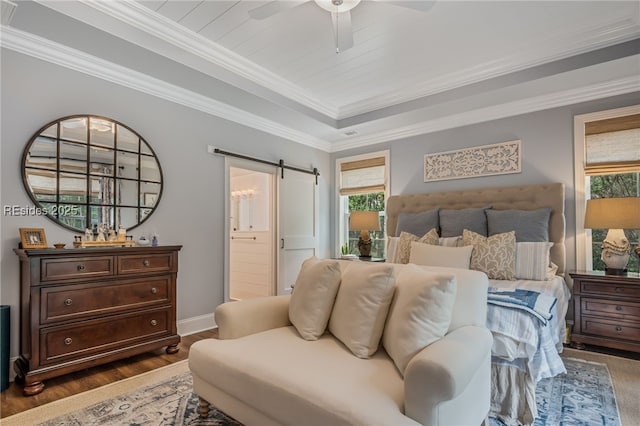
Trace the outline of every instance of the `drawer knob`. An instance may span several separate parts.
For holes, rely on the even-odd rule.
[[[68,298],[66,300],[65,298],[64,305],[67,306],[71,306],[72,304],[72,299]]]
[[[616,331],[618,332],[622,332],[622,327],[618,326],[616,326]]]
[[[150,323],[152,326],[156,326],[157,325],[157,321],[154,319],[153,318],[150,322]]]
[[[151,293],[153,294],[157,294],[157,288],[153,287],[151,289]]]
[[[618,305],[617,307],[616,305],[616,310],[618,311],[622,311],[622,307]]]
[[[143,266],[147,267],[150,266],[150,261],[146,259],[144,260],[143,261]]]
[[[615,291],[618,293],[622,293],[624,290],[623,288],[617,287],[616,287]]]
[[[78,265],[77,266],[77,271],[83,271],[85,270],[85,266],[82,264]]]
[[[66,339],[65,337],[64,344],[66,345],[70,345],[72,343],[72,339],[68,337]]]

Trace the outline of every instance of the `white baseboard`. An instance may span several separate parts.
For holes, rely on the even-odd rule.
[[[208,330],[217,327],[213,313],[185,319],[184,319],[177,322],[177,331],[180,336],[185,336]],[[10,382],[14,382],[16,374],[13,368],[13,366],[18,357],[14,357],[10,359],[9,378]]]
[[[177,321],[177,331],[180,336],[184,336],[194,334],[203,331],[209,330],[218,326],[215,321],[214,313],[202,315],[181,320]]]

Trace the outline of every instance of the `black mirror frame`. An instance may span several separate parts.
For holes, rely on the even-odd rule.
[[[45,216],[57,224],[74,232],[83,233],[86,229],[78,229],[61,221],[47,211],[32,191],[29,184],[27,176],[27,159],[31,148],[33,144],[44,131],[54,125],[66,120],[83,118],[87,118],[87,126],[90,119],[95,119],[107,121],[123,127],[135,135],[139,140],[139,148],[143,142],[155,160],[158,167],[159,177],[159,182],[148,181],[138,178],[134,180],[139,184],[142,182],[154,183],[160,186],[154,206],[150,208],[141,205],[141,199],[142,197],[138,190],[138,197],[137,214],[138,220],[136,224],[132,226],[126,227],[127,231],[134,229],[144,223],[156,210],[161,200],[164,187],[164,177],[161,165],[157,155],[149,143],[137,132],[130,127],[116,120],[103,116],[88,114],[77,114],[59,118],[46,124],[33,134],[23,151],[21,163],[21,169],[22,179],[25,190],[36,207]],[[85,224],[87,228],[90,228],[90,206],[95,206],[98,204],[90,203],[91,196],[87,193],[86,202],[76,204],[84,204],[86,207]],[[114,198],[114,203],[109,205],[115,209],[120,206],[133,207],[117,203]],[[55,170],[57,176],[65,170],[60,170],[59,161],[57,161],[57,166]],[[149,209],[150,211],[142,218],[141,209]],[[59,133],[55,143],[59,143],[61,139]],[[56,151],[56,158],[59,159],[59,151]],[[54,204],[59,207],[59,198]],[[113,148],[117,153],[117,144]],[[92,176],[88,171],[86,177]],[[90,146],[90,140],[85,143]],[[59,195],[59,189],[55,192]]]

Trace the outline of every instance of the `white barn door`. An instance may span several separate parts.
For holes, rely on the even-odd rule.
[[[278,175],[278,240],[279,244],[278,257],[279,264],[277,282],[277,295],[291,294],[291,287],[295,282],[302,263],[305,259],[318,254],[319,246],[319,222],[318,218],[319,210],[319,193],[315,175],[284,169],[284,178]]]

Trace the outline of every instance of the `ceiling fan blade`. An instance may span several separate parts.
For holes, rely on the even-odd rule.
[[[435,1],[429,0],[397,1],[393,0],[385,1],[380,1],[391,5],[398,6],[411,9],[425,12],[431,9],[435,3]]]
[[[297,6],[308,1],[309,0],[293,0],[291,1],[272,1],[256,8],[252,9],[248,11],[249,16],[254,19],[261,20],[268,18],[274,15]]]
[[[351,18],[351,15],[349,11],[339,13],[333,12],[331,13],[334,33],[334,37],[336,38],[337,53],[342,52],[354,46]]]

